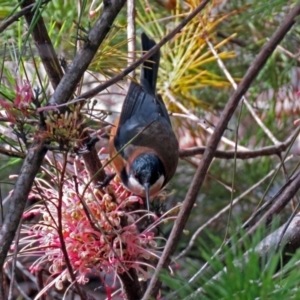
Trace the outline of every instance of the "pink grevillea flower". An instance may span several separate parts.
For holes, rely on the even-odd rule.
[[[132,207],[138,206],[141,199],[128,191],[114,178],[104,193],[86,186],[87,178],[86,171],[77,172],[77,179],[64,179],[63,188],[59,188],[60,184],[55,184],[55,176],[53,173],[51,183],[47,182],[42,179],[37,179],[31,195],[33,199],[41,198],[39,204],[32,207],[32,213],[36,216],[38,210],[40,214],[40,221],[31,227],[27,226],[23,231],[29,235],[21,241],[25,246],[21,252],[24,256],[30,253],[40,256],[30,268],[32,272],[47,267],[55,279],[55,284],[58,288],[62,286],[62,281],[67,280],[72,281],[64,251],[62,249],[66,250],[68,259],[77,282],[84,285],[88,280],[87,274],[112,274],[116,275],[126,272],[131,268],[135,269],[140,277],[144,279],[149,277],[144,266],[152,259],[157,257],[157,247],[155,234],[151,231],[155,225],[151,224],[151,228],[140,231],[137,225],[137,221],[148,220],[143,210],[133,211]],[[30,210],[25,213],[24,217],[28,216]],[[52,174],[47,170],[47,175]]]
[[[19,117],[23,118],[24,116],[28,116],[29,113],[28,110],[33,98],[32,88],[28,80],[22,80],[24,81],[20,84],[16,84],[16,96],[13,102],[6,100],[0,99],[0,107],[5,113],[5,114],[9,121],[15,123],[15,122],[18,118]],[[4,115],[3,114],[0,110],[0,116]]]
[[[33,96],[32,89],[30,82],[27,80],[23,80],[23,83],[19,85],[17,83],[16,86],[16,97],[14,101],[14,106],[19,109],[23,112],[26,112],[30,105],[32,101]]]

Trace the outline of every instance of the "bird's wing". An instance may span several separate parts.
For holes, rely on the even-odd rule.
[[[133,82],[132,82],[124,102],[119,122],[117,131],[114,139],[114,143],[117,150],[119,150],[126,144],[131,140],[141,131],[150,124],[158,118],[159,114],[157,105],[153,96],[145,92],[141,86]]]
[[[123,105],[117,131],[114,138],[114,144],[116,149],[119,150],[126,144],[132,140],[140,132],[140,136],[133,141],[133,145],[137,141],[141,142],[148,138],[149,131],[145,132],[141,132],[148,126],[150,126],[154,122],[159,123],[158,126],[163,131],[171,129],[171,124],[167,110],[160,96],[155,93],[160,55],[159,51],[158,51],[150,57],[149,60],[144,62],[141,72],[141,86],[135,82],[131,82],[130,86],[125,99]],[[143,32],[142,37],[142,47],[143,51],[149,51],[155,44],[155,42],[147,37]]]
[[[124,125],[126,121],[127,121],[136,115],[136,113],[140,113],[139,112],[143,106],[144,101],[145,93],[140,85],[134,82],[131,82],[130,86],[124,101],[121,112],[119,123],[118,125],[119,127]]]

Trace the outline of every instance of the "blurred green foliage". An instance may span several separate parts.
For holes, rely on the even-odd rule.
[[[225,300],[238,299],[242,300],[263,299],[298,299],[300,295],[299,284],[299,275],[298,268],[293,267],[299,262],[300,252],[298,251],[293,255],[285,266],[281,270],[282,262],[281,254],[270,251],[266,257],[260,252],[255,250],[257,245],[266,235],[265,230],[260,230],[250,239],[246,239],[243,246],[239,246],[231,248],[227,246],[223,247],[222,254],[217,256],[213,257],[218,245],[222,245],[222,241],[214,235],[209,234],[205,240],[199,238],[199,246],[195,253],[195,257],[191,259],[186,259],[184,265],[175,266],[178,270],[176,277],[172,277],[166,271],[161,277],[164,284],[164,299],[181,299],[190,300],[194,299]],[[199,272],[199,265],[202,261],[208,261],[208,267],[205,271]],[[249,250],[245,255],[245,249]],[[269,247],[268,242],[265,247]],[[188,283],[186,278],[190,278]]]

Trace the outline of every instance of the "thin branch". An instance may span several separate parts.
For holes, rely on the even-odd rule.
[[[18,291],[22,296],[25,300],[29,300],[33,299],[29,297],[17,282],[12,276],[9,271],[7,267],[5,270],[6,277],[7,276],[11,282],[10,284],[13,286],[15,286]],[[11,297],[7,298],[10,299],[14,299]]]
[[[9,290],[8,300],[12,300],[13,298],[13,287],[15,282],[16,282],[15,278],[16,274],[16,266],[18,251],[19,241],[20,237],[20,233],[22,225],[22,219],[19,223],[18,228],[16,234],[15,245],[12,262],[11,274],[10,281],[11,279]]]
[[[123,292],[123,298],[126,300],[132,300],[141,299],[141,297],[143,293],[142,288],[142,284],[137,285],[136,282],[139,282],[136,271],[135,270],[131,268],[128,274],[128,272],[121,274],[118,275],[122,284]]]
[[[294,54],[289,51],[283,47],[279,45],[278,44],[277,49],[285,54],[291,58],[296,60],[298,68],[299,66],[300,68],[300,57],[299,59],[300,53],[296,54]]]
[[[111,27],[114,21],[115,17],[119,12],[123,5],[125,4],[126,0],[103,0],[104,7],[103,12],[100,18],[96,22],[93,28],[90,30],[85,44],[81,50],[76,56],[67,71],[66,76],[63,77],[60,83],[55,92],[50,99],[49,104],[51,106],[59,105],[66,103],[70,99],[74,92],[78,83],[92,60],[100,44],[105,38]],[[112,84],[108,84],[105,88],[111,85]],[[120,78],[114,82],[115,84]],[[82,98],[88,98],[86,97],[79,97]],[[109,81],[105,82],[108,83]]]
[[[236,152],[233,150],[216,150],[214,154],[214,158],[225,159],[234,159],[235,157],[242,160],[252,158],[256,158],[264,156],[278,155],[287,150],[290,145],[299,134],[299,129],[296,129],[284,142],[280,142],[273,146],[269,146],[257,149],[251,150],[246,150],[242,149]],[[207,147],[203,146],[198,147],[193,147],[179,150],[179,157],[184,158],[196,155],[203,155]],[[8,156],[21,158],[25,158],[25,153],[13,151],[2,147],[0,147],[0,153]],[[90,170],[95,170],[93,169],[99,170],[100,166],[95,165],[94,157],[94,153],[89,152],[86,155],[91,158],[90,162],[92,169]],[[55,147],[47,146],[47,150],[58,150]],[[90,173],[95,174],[95,172],[91,171]]]
[[[247,236],[252,235],[255,230],[260,226],[267,221],[268,223],[272,219],[275,214],[279,214],[283,209],[296,194],[300,188],[300,172],[299,172],[291,178],[290,179],[285,185],[286,187],[278,196],[276,201],[262,217],[258,220],[255,223],[247,232],[246,234]]]
[[[202,120],[196,116],[197,115],[191,113],[186,107],[176,100],[176,99],[172,93],[168,88],[165,92],[167,96],[173,104],[175,104],[181,111],[185,113],[185,115],[176,113],[172,113],[173,116],[178,116],[190,119],[191,120],[197,122],[198,125],[210,134],[212,135],[214,131],[214,129],[204,120]],[[232,147],[235,147],[236,143],[232,141],[223,136],[221,138],[221,142]],[[238,150],[245,151],[249,150],[249,149],[243,146],[239,145],[237,145]]]
[[[282,188],[268,201],[253,214],[247,222],[243,224],[242,228],[246,228],[251,221],[256,216],[261,212],[263,208],[269,207],[276,200],[279,204],[279,209],[274,211],[274,213],[279,213],[284,207],[283,203],[288,203],[292,198],[294,192],[297,192],[297,186],[296,188],[291,184],[299,174],[299,171],[297,175],[289,178]],[[189,283],[195,280],[204,270],[207,272],[202,275],[210,274],[211,270],[207,262],[189,281]],[[294,216],[291,216],[288,221],[283,227],[279,240],[280,241],[286,229],[289,225],[290,220],[292,220]],[[221,253],[222,248],[219,248],[215,253],[211,259],[213,259]],[[253,232],[249,232],[238,241],[241,243],[245,236],[250,235],[255,231],[253,229]],[[230,238],[226,243],[227,246],[232,242]],[[283,165],[282,161],[279,166]],[[275,174],[278,173],[276,169]],[[276,204],[272,206],[276,207]],[[273,215],[272,213],[269,217]],[[271,208],[269,211],[273,209]]]
[[[245,47],[247,47],[247,44],[243,41],[240,39],[235,38],[231,38],[230,37],[229,42],[237,45],[244,48]],[[224,32],[218,31],[217,34],[217,36],[222,38],[223,39],[228,39],[230,36],[231,35]]]
[[[255,158],[265,156],[278,155],[287,150],[291,144],[299,134],[299,128],[297,128],[284,142],[280,142],[273,146],[269,146],[258,149],[252,150],[242,150],[238,151],[230,150],[228,151],[216,150],[214,154],[214,158],[229,159],[233,159],[235,158],[240,159],[244,159]],[[180,149],[179,154],[180,158],[183,158],[196,155],[200,155],[204,153],[207,147],[194,147],[186,149]]]
[[[287,230],[291,223],[295,217],[299,212],[300,204],[299,199],[297,199],[298,201],[296,206],[285,225],[283,226],[282,233],[280,234],[278,242],[276,246],[276,252],[278,251],[282,243],[283,238],[286,233]]]
[[[37,288],[38,288],[37,280],[35,276],[30,272],[29,272],[27,268],[23,266],[23,265],[19,260],[18,262],[17,260],[16,265],[19,271],[31,281],[34,283]]]
[[[25,158],[25,153],[14,151],[7,149],[3,147],[0,147],[0,154],[2,154],[6,156],[13,157],[21,158]]]
[[[75,286],[75,288],[77,292],[80,297],[80,299],[85,300],[87,299],[84,294],[83,294],[78,282],[76,280],[75,273],[73,270],[66,246],[64,238],[64,234],[63,232],[64,230],[62,222],[62,212],[63,206],[62,201],[64,193],[63,190],[64,186],[66,169],[67,165],[67,153],[64,153],[63,157],[62,168],[60,172],[59,171],[58,186],[58,204],[57,209],[58,223],[57,230],[60,243],[60,248],[63,254],[64,261],[70,277]]]
[[[91,178],[94,185],[100,185],[98,184],[104,182],[106,175],[104,168],[103,170],[103,165],[102,165],[97,152],[96,147],[93,147],[89,152],[85,153],[82,154],[83,159],[85,164],[85,166],[89,174],[90,180]]]
[[[295,22],[295,18],[300,14],[300,6],[298,3],[286,17],[279,27],[262,49],[255,59],[240,83],[237,89],[230,98],[226,105],[214,132],[209,141],[205,152],[196,172],[180,211],[161,257],[157,265],[147,290],[143,298],[143,300],[149,299],[151,295],[156,296],[161,283],[158,280],[158,276],[162,269],[162,268],[167,266],[170,260],[170,257],[174,252],[179,241],[181,234],[196,200],[199,190],[203,183],[219,142],[223,134],[227,127],[228,123],[231,118],[241,99],[255,78],[275,49],[288,32]]]
[[[237,204],[243,199],[250,193],[258,187],[275,173],[278,168],[281,167],[281,163],[276,166],[276,167],[260,180],[236,198],[229,204],[222,209],[216,214],[212,217],[204,224],[198,228],[192,236],[187,247],[177,256],[176,256],[175,260],[177,260],[184,256],[190,251],[194,244],[196,240],[196,239],[200,234],[206,228],[218,219],[223,215],[228,212],[231,208]],[[286,160],[286,161],[293,157],[289,156]]]
[[[35,4],[31,4],[25,7],[15,14],[3,21],[2,22],[0,25],[0,33],[2,33],[8,26],[12,24],[16,21],[18,21],[18,19],[31,11],[32,9],[36,4],[34,3]],[[42,6],[43,5],[51,1],[52,0],[45,0],[42,2]]]
[[[292,178],[288,178],[284,184],[271,198],[266,201],[254,211],[248,219],[243,223],[242,228],[243,229],[248,229],[256,223],[257,221],[258,216],[260,216],[262,212],[263,212],[270,208],[286,188],[291,182],[294,179]],[[271,181],[272,182],[276,176],[278,172],[276,171]],[[263,194],[261,202],[265,197],[266,193]],[[267,189],[268,191],[270,187],[270,183],[269,186],[268,185]],[[283,162],[280,163],[283,165]]]
[[[279,142],[271,132],[264,124],[258,116],[250,104],[247,100],[245,96],[243,96],[242,99],[248,110],[256,122],[262,129],[269,138],[275,145],[279,143]],[[211,51],[216,59],[219,66],[228,80],[236,91],[237,85],[221,59],[211,43],[208,38],[209,37],[206,37],[206,41]]]
[[[54,90],[57,87],[63,75],[63,72],[58,59],[51,40],[49,36],[43,19],[41,15],[35,16],[36,11],[30,11],[24,15],[29,27],[34,25],[35,18],[38,18],[34,27],[32,31],[32,35],[40,57],[48,76]],[[36,5],[35,0],[25,0],[20,3],[21,7],[25,8],[30,5]]]

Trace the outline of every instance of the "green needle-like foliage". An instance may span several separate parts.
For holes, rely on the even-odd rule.
[[[202,240],[201,245],[198,249],[198,255],[197,268],[194,260],[187,259],[184,264],[173,278],[166,274],[162,275],[162,281],[169,289],[165,299],[180,299],[190,300],[194,299],[225,300],[240,299],[238,300],[269,299],[299,299],[300,295],[299,284],[299,272],[297,267],[292,267],[300,260],[300,251],[295,254],[284,268],[280,270],[280,265],[282,267],[281,254],[269,251],[267,256],[262,256],[262,253],[255,251],[258,241],[262,240],[267,233],[260,229],[251,240],[246,239],[244,246],[224,247],[222,253],[212,258],[214,254],[212,250],[208,245],[217,245],[222,242],[215,236],[211,235],[210,240]],[[193,277],[201,267],[201,258],[209,262],[209,272],[205,271],[199,276],[194,278]],[[187,281],[187,277],[192,278]]]

